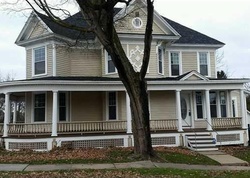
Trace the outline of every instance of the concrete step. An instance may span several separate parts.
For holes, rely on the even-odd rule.
[[[189,140],[189,143],[193,144],[194,143],[201,143],[199,144],[208,143],[213,143],[214,144],[215,143],[213,139],[209,139],[211,140]]]
[[[191,150],[196,151],[202,152],[211,151],[218,151],[218,148],[216,147],[212,147],[214,148],[191,148]]]
[[[198,139],[196,140],[200,139],[198,140],[203,139],[209,139],[207,140],[212,139],[214,139],[210,136],[188,136],[187,139],[189,140],[193,139],[192,140]]]
[[[210,148],[215,147],[215,144],[199,144],[195,143],[190,145],[193,147],[200,148]]]

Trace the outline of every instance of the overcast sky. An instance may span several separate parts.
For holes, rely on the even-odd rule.
[[[219,51],[224,54],[223,62],[224,64],[223,69],[228,73],[230,77],[239,78],[245,77],[250,78],[250,0],[155,0],[155,10],[164,16],[181,24],[205,34],[227,44]],[[17,79],[25,79],[25,49],[14,44],[15,41],[25,23],[27,17],[24,17],[20,14],[6,14],[6,12],[0,12],[0,50],[1,58],[0,69],[0,73],[3,77],[8,73],[12,75]]]

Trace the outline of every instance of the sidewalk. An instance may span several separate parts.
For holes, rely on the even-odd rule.
[[[49,171],[66,170],[70,170],[93,169],[118,169],[141,168],[167,168],[182,169],[205,170],[249,170],[250,172],[250,167],[247,162],[240,159],[219,151],[210,151],[208,152],[199,152],[202,154],[216,161],[221,164],[221,166],[215,165],[190,165],[186,164],[164,163],[159,163],[148,161],[143,161],[123,163],[101,164],[47,164],[39,165],[19,164],[0,164],[0,171]]]

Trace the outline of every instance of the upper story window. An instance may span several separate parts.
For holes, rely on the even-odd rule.
[[[41,75],[46,73],[46,51],[45,47],[41,47],[33,49],[33,60],[34,64],[32,65],[34,65],[33,74],[36,75]]]
[[[163,49],[159,47],[158,50],[158,73],[163,75],[164,73],[164,50]]]
[[[116,71],[116,69],[111,57],[106,51],[105,54],[106,52],[105,56],[106,60],[105,58],[106,64],[106,74],[115,73]]]
[[[199,64],[199,71],[202,75],[207,76],[209,75],[209,60],[208,53],[206,52],[199,52],[199,62],[198,60]]]
[[[132,24],[134,28],[141,28],[143,25],[143,23],[141,19],[142,18],[136,17],[132,20]]]
[[[35,94],[34,97],[34,122],[45,122],[45,108],[46,98],[45,100],[46,94],[44,93],[38,93],[40,94]]]
[[[170,52],[170,73],[171,71],[170,75],[172,76],[176,76],[180,75],[180,53],[178,52]]]

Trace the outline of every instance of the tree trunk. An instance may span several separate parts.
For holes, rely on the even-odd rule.
[[[149,111],[149,107],[147,89],[147,84],[144,79],[142,80],[138,79],[139,77],[135,80],[135,82],[131,84],[130,83],[129,89],[127,89],[130,100],[132,119],[132,128],[134,139],[134,153],[140,155],[142,159],[149,159],[154,156],[154,154],[151,142],[150,125],[149,117],[150,117]]]

